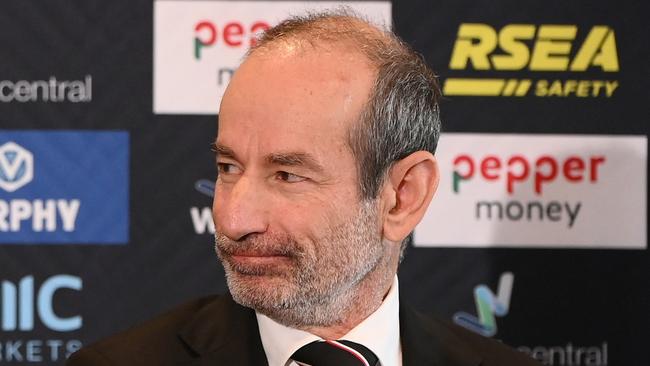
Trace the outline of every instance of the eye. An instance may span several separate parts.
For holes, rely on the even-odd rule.
[[[276,175],[277,179],[289,183],[296,183],[301,182],[306,180],[307,178],[297,175],[283,171],[280,171],[276,173]]]
[[[239,170],[239,169],[236,165],[227,163],[217,163],[217,170],[219,175],[223,174],[227,175],[230,174],[238,174]]]

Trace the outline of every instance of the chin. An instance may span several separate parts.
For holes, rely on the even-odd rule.
[[[228,286],[232,294],[238,293],[250,297],[269,297],[276,298],[282,293],[290,292],[289,289],[295,288],[295,281],[292,280],[286,271],[279,271],[277,267],[270,270],[263,268],[256,267],[240,268],[233,268],[229,265],[226,269],[226,277]]]
[[[228,286],[234,300],[240,304],[254,309],[264,313],[273,309],[286,309],[296,296],[295,285],[290,281],[280,276],[266,275],[252,275],[237,273],[231,273],[227,275]]]

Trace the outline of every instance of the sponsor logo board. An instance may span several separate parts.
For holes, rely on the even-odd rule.
[[[215,234],[215,227],[212,215],[212,208],[208,206],[194,206],[190,208],[190,216],[194,230],[196,234]],[[201,179],[195,182],[194,188],[199,192],[212,199],[214,196],[215,182],[207,179]]]
[[[331,9],[344,4],[379,24],[391,26],[391,3],[386,1],[366,1],[346,2],[324,1],[315,2],[283,1],[155,1],[154,5],[154,113],[163,114],[217,114],[221,99],[231,77],[248,49],[255,41],[257,35],[284,19],[291,14],[303,14],[306,10]]]
[[[83,327],[83,317],[79,314],[71,314],[70,309],[63,309],[59,301],[59,297],[77,296],[83,289],[82,279],[76,276],[65,274],[59,274],[50,277],[41,282],[36,280],[32,275],[26,276],[14,282],[7,280],[0,281],[0,327],[2,335],[0,342],[0,362],[21,364],[28,363],[41,363],[50,364],[63,361],[72,353],[81,348],[83,342],[70,336]],[[50,336],[46,339],[35,337],[30,337],[28,333],[42,328],[47,329]]]
[[[489,24],[473,23],[461,23],[459,27],[450,58],[449,68],[450,74],[443,84],[443,93],[448,96],[552,97],[607,98],[614,96],[620,85],[617,76],[620,69],[615,29],[607,25],[581,26],[570,24],[508,24],[498,29]],[[549,80],[549,72],[561,76]]]
[[[125,132],[51,131],[18,131],[0,130],[0,244],[13,243],[34,243],[124,244],[128,241],[129,135]]]
[[[475,316],[465,312],[458,312],[454,315],[453,319],[455,323],[481,335],[488,337],[494,336],[497,332],[497,328],[496,317],[503,317],[507,315],[509,311],[511,294],[514,281],[514,274],[510,272],[505,272],[500,277],[496,295],[489,287],[483,284],[479,285],[474,288],[474,295],[477,315]]]
[[[510,302],[514,281],[514,274],[510,272],[503,272],[500,277],[496,293],[484,284],[477,285],[473,290],[476,307],[476,315],[461,311],[454,314],[453,321],[457,324],[469,330],[486,337],[493,337],[497,335],[497,324],[496,317],[504,317],[508,315],[510,308]],[[519,351],[525,353],[545,365],[572,366],[588,365],[599,366],[605,366],[609,364],[609,346],[607,341],[603,341],[601,344],[588,346],[575,344],[570,342],[560,346],[549,346],[539,345],[531,346],[523,345],[515,348]]]
[[[527,354],[532,358],[540,362],[544,365],[561,366],[606,366],[610,365],[609,358],[609,345],[607,341],[604,341],[596,345],[586,345],[570,342],[563,345],[554,345],[550,346],[546,345],[524,346],[515,347],[519,351]]]
[[[540,135],[448,133],[441,137],[437,157],[441,174],[440,186],[423,220],[415,230],[415,245],[421,247],[488,247],[646,249],[647,208],[646,204],[647,136],[633,136]]]
[[[85,75],[84,80],[60,80],[55,76],[50,76],[48,80],[0,80],[0,102],[5,103],[16,102],[20,103],[33,102],[55,102],[86,103],[92,101],[92,75]]]

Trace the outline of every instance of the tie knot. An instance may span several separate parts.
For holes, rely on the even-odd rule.
[[[338,340],[334,341],[315,341],[304,346],[297,350],[290,358],[302,365],[311,366],[376,366],[378,363],[378,358],[371,350],[360,344],[345,340]]]

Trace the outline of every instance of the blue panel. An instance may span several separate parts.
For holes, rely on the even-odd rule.
[[[122,131],[99,132],[81,131],[16,131],[0,130],[0,243],[35,244],[52,243],[105,244],[126,244],[129,240],[129,133]]]

